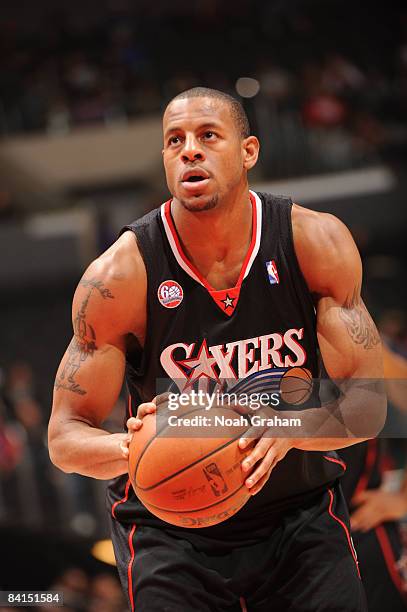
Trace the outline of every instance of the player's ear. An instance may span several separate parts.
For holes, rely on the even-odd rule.
[[[243,163],[246,170],[253,168],[257,161],[259,153],[260,145],[258,139],[254,136],[250,136],[242,141],[243,155]]]

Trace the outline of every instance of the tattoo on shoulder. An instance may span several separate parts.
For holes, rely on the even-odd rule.
[[[104,299],[109,298],[114,299],[114,297],[108,288],[104,287],[104,286],[103,282],[94,278],[89,279],[83,278],[82,278],[80,282],[81,285],[85,287],[90,287],[98,290],[100,294]]]
[[[340,310],[340,316],[344,323],[348,333],[354,343],[358,345],[362,345],[365,350],[371,349],[378,345],[381,341],[377,329],[360,296],[359,291],[355,290],[353,296],[344,303]]]
[[[98,290],[104,299],[110,298],[114,298],[109,289],[103,286],[103,282],[96,279],[81,279],[81,285],[90,288],[78,311],[73,322],[74,332],[74,336],[68,348],[66,361],[62,369],[55,382],[55,389],[64,389],[82,395],[87,393],[76,380],[76,376],[82,365],[88,358],[93,356],[98,349],[96,341],[96,335],[95,330],[92,326],[86,319],[89,300],[94,289]]]

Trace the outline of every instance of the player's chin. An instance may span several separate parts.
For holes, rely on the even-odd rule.
[[[218,197],[217,194],[198,194],[186,196],[183,194],[177,197],[183,207],[188,210],[192,212],[201,212],[214,209],[217,205],[218,201]]]

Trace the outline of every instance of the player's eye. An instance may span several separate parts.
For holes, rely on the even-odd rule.
[[[206,131],[203,135],[206,140],[210,140],[214,138],[215,137],[215,133],[211,131]]]
[[[170,145],[177,144],[179,144],[180,140],[181,139],[177,136],[171,136],[168,141]]]

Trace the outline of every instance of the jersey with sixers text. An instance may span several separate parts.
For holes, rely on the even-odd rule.
[[[251,392],[264,387],[278,389],[283,374],[292,367],[305,368],[315,379],[318,375],[318,366],[315,309],[294,252],[291,219],[292,201],[288,198],[250,192],[252,207],[252,240],[236,285],[226,290],[214,290],[191,263],[183,251],[171,214],[171,200],[121,231],[134,231],[145,263],[148,281],[146,342],[143,350],[134,349],[127,354],[126,380],[129,392],[128,414],[134,414],[140,401],[149,401],[157,394],[157,379],[173,380],[180,391],[195,388],[206,390],[222,382],[228,389]],[[108,497],[114,518],[124,522],[161,526],[167,529],[228,539],[251,539],[264,528],[282,511],[311,498],[344,472],[335,452],[306,452],[293,449],[277,464],[265,486],[238,513],[218,525],[197,530],[170,526],[152,515],[139,501],[125,476],[115,479],[109,486]]]

